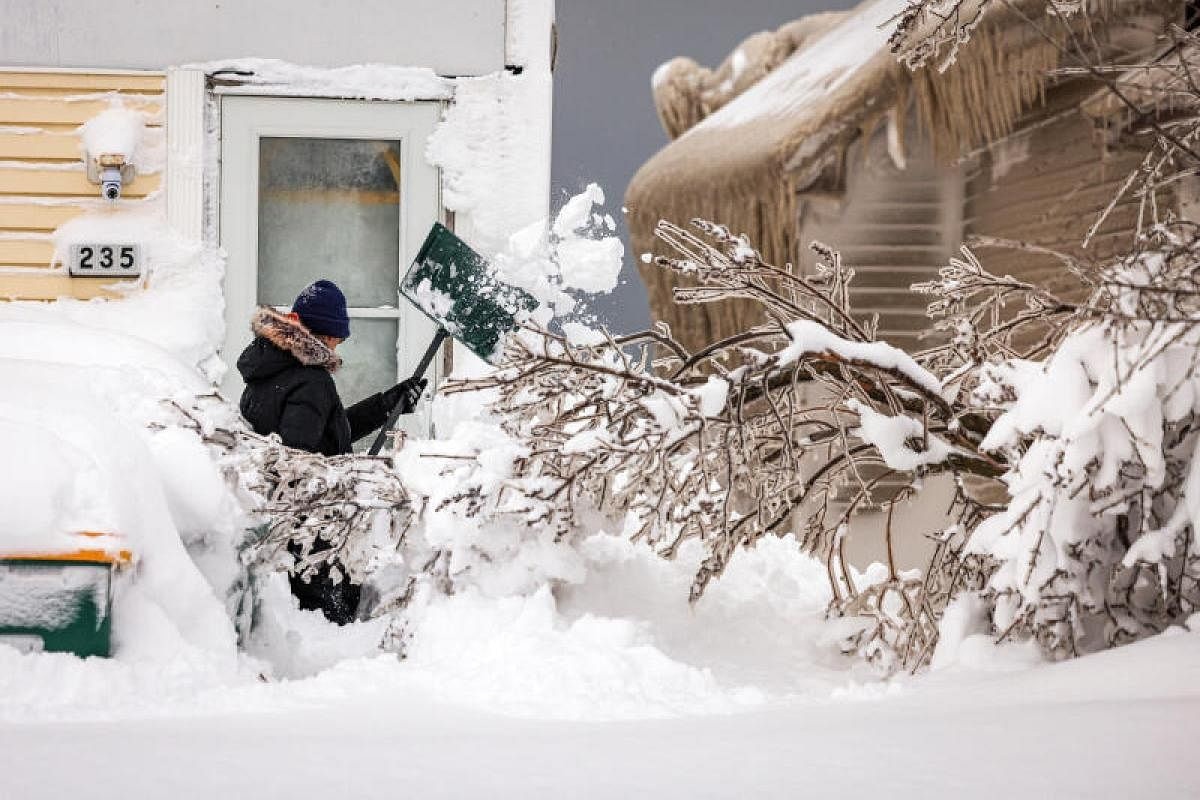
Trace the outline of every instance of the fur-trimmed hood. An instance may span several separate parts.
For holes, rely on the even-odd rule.
[[[262,338],[289,354],[305,366],[322,366],[332,372],[338,369],[342,362],[340,357],[314,335],[305,329],[298,323],[269,307],[261,306],[255,312],[251,321],[251,329],[255,336]]]

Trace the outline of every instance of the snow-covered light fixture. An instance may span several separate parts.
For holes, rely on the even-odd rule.
[[[140,111],[125,108],[120,100],[115,100],[110,107],[85,123],[79,130],[87,177],[89,181],[100,186],[101,196],[110,202],[118,200],[121,196],[123,185],[133,181],[136,175],[137,154],[144,138],[146,118]]]
[[[94,156],[88,152],[85,156],[87,178],[91,182],[100,186],[101,197],[109,201],[115,201],[120,198],[123,184],[134,179],[136,172],[135,165],[127,161],[123,153],[103,153]]]

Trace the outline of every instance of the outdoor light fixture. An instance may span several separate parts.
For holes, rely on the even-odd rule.
[[[87,178],[91,183],[99,185],[101,196],[111,202],[120,199],[123,185],[133,180],[137,170],[132,163],[127,162],[124,154],[103,153],[93,157],[90,153],[85,155]]]

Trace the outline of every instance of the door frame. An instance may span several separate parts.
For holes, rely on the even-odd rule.
[[[248,324],[257,304],[258,272],[258,236],[259,138],[264,137],[363,139],[398,139],[401,148],[399,249],[400,262],[397,266],[398,350],[398,378],[410,376],[437,329],[429,319],[399,298],[399,280],[414,258],[431,224],[445,219],[439,171],[424,159],[425,143],[440,119],[444,102],[435,101],[400,102],[231,94],[220,96],[220,174],[218,236],[227,257],[223,285],[225,304],[225,333],[222,354],[229,369],[222,383],[223,394],[231,400],[241,393],[242,382],[233,362],[250,339]],[[401,418],[401,427],[411,435],[428,436],[431,432],[430,403],[423,402],[415,414]],[[442,359],[434,359],[428,396],[441,379]],[[356,309],[356,317],[392,316],[377,309]],[[348,404],[362,398],[342,398]],[[313,279],[321,276],[315,264]]]

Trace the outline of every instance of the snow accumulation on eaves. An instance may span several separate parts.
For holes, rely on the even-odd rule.
[[[732,127],[767,118],[780,119],[792,117],[834,91],[853,76],[856,71],[885,49],[895,17],[907,8],[908,0],[875,0],[864,5],[811,44],[806,46],[736,98],[704,119],[690,130]]]
[[[216,78],[224,78],[236,85],[250,87],[253,93],[290,96],[323,96],[359,99],[404,101],[449,99],[453,96],[454,80],[437,75],[433,70],[422,67],[410,67],[376,64],[356,65],[328,68],[299,65],[276,59],[256,58],[240,58],[186,65],[186,68],[199,69]]]

